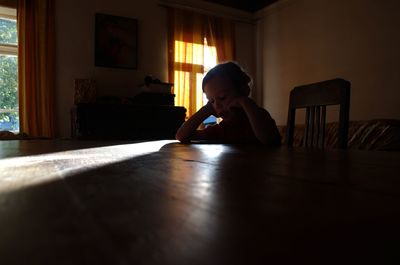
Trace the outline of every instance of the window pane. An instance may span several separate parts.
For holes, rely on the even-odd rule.
[[[18,108],[18,82],[17,75],[18,71],[17,62],[17,56],[0,55],[0,130],[19,131]]]
[[[0,131],[10,131],[18,133],[19,131],[19,121],[18,110],[17,110],[10,112],[6,112],[2,110],[0,110]]]
[[[204,65],[204,45],[198,44],[193,44],[193,64],[202,65]]]
[[[212,46],[205,46],[204,53],[204,68],[206,72],[212,68],[217,65],[217,56],[216,47]]]
[[[3,18],[0,18],[0,44],[12,44],[16,45],[17,43],[17,33],[16,20],[7,19]]]
[[[196,109],[198,110],[208,102],[208,101],[202,89],[202,82],[204,75],[199,73],[197,74],[196,75],[196,89],[197,93],[196,98]]]
[[[175,41],[175,62],[186,63],[191,63],[192,61],[192,45],[193,44],[180,41]]]
[[[189,107],[185,103],[189,102],[190,96],[190,72],[176,71],[174,73],[175,77],[174,78],[175,82],[174,85],[175,101],[175,105],[178,106],[182,106]]]
[[[204,45],[179,41],[175,41],[175,62],[185,63],[199,65],[203,65],[204,55]]]

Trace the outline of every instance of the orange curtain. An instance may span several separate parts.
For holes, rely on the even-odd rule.
[[[225,19],[207,16],[185,10],[169,8],[168,13],[168,26],[169,74],[169,82],[174,83],[175,101],[177,105],[186,107],[187,113],[188,118],[197,111],[202,103],[202,92],[196,90],[196,83],[202,81],[198,79],[199,74],[204,74],[204,67],[198,63],[194,63],[194,58],[177,58],[177,54],[182,55],[181,49],[189,49],[191,44],[204,45],[204,40],[207,39],[208,45],[216,47],[218,61],[234,60],[234,33],[233,23]],[[200,59],[198,58],[202,54],[192,54],[200,61],[204,62],[204,58]]]
[[[234,26],[233,22],[229,20],[224,18],[208,17],[208,27],[207,36],[206,36],[209,41],[211,46],[215,46],[217,51],[217,59],[218,63],[226,61],[231,61],[235,59],[235,34]]]
[[[198,102],[198,94],[196,90],[196,75],[205,71],[201,66],[193,64],[192,53],[185,51],[188,49],[193,48],[193,44],[204,45],[204,19],[202,15],[178,9],[169,9],[169,64],[169,81],[174,84],[174,92],[176,105],[185,107],[187,111],[187,117],[191,116],[198,108],[196,102]],[[180,58],[177,60],[177,54],[180,54]]]
[[[18,0],[17,13],[18,41],[18,79],[20,127],[20,131],[27,134],[32,137],[47,137],[51,138],[55,136],[55,48],[55,37],[54,0]]]

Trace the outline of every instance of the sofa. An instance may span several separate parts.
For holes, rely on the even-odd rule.
[[[354,121],[349,121],[348,144],[348,149],[359,150],[369,150],[400,151],[400,120],[390,119],[372,119],[374,120]],[[338,122],[331,122],[326,124],[325,147],[328,148],[335,148],[337,145]],[[295,129],[293,147],[301,147],[304,135],[304,125],[296,125]],[[278,126],[282,139],[283,145],[286,145],[286,126]]]

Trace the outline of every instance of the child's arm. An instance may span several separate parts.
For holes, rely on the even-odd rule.
[[[251,99],[247,97],[240,97],[236,98],[236,102],[232,102],[232,104],[241,107],[245,112],[248,118],[251,125],[253,131],[258,140],[264,144],[271,145],[275,145],[280,143],[280,135],[277,129],[275,122],[269,114],[265,109],[261,108]]]
[[[202,122],[211,115],[215,114],[212,106],[211,103],[207,103],[207,104],[189,118],[178,130],[176,134],[176,139],[182,142],[187,142],[193,139],[197,139],[201,133],[202,132],[197,130],[197,129]]]

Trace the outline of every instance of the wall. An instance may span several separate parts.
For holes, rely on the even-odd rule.
[[[103,0],[70,0],[66,1],[56,0],[56,74],[58,136],[65,137],[70,137],[70,109],[73,105],[74,87],[74,78],[92,78],[96,80],[99,95],[107,95],[132,96],[137,92],[137,88],[142,84],[145,75],[150,74],[167,82],[167,15],[166,8],[159,5],[159,1],[155,0],[138,1],[120,0],[107,1]],[[138,22],[139,39],[138,48],[138,66],[136,70],[117,69],[98,67],[94,67],[94,13],[105,13],[120,16],[136,18]],[[251,73],[255,72],[253,40],[254,26],[246,22],[236,21],[237,30],[236,41],[239,62],[243,62],[249,69]],[[223,9],[227,12],[232,14],[231,10]],[[213,6],[207,4],[207,8],[213,8]]]
[[[259,100],[259,88],[256,83],[257,79],[256,65],[255,56],[255,50],[256,44],[254,36],[255,36],[255,25],[252,23],[244,23],[236,22],[235,27],[235,35],[236,41],[235,45],[236,51],[236,60],[246,72],[248,74],[252,77],[253,81],[253,85],[251,95],[255,100]]]
[[[379,1],[373,0],[282,0],[276,4],[257,13],[257,35],[259,83],[263,86],[263,98],[264,106],[268,109],[279,124],[286,124],[289,91],[295,86],[337,77],[341,77],[352,82],[350,120],[362,120],[376,118],[393,118],[400,119],[400,106],[399,102],[400,94],[400,36],[398,27],[400,20],[398,13],[400,9],[400,1],[394,0]]]

